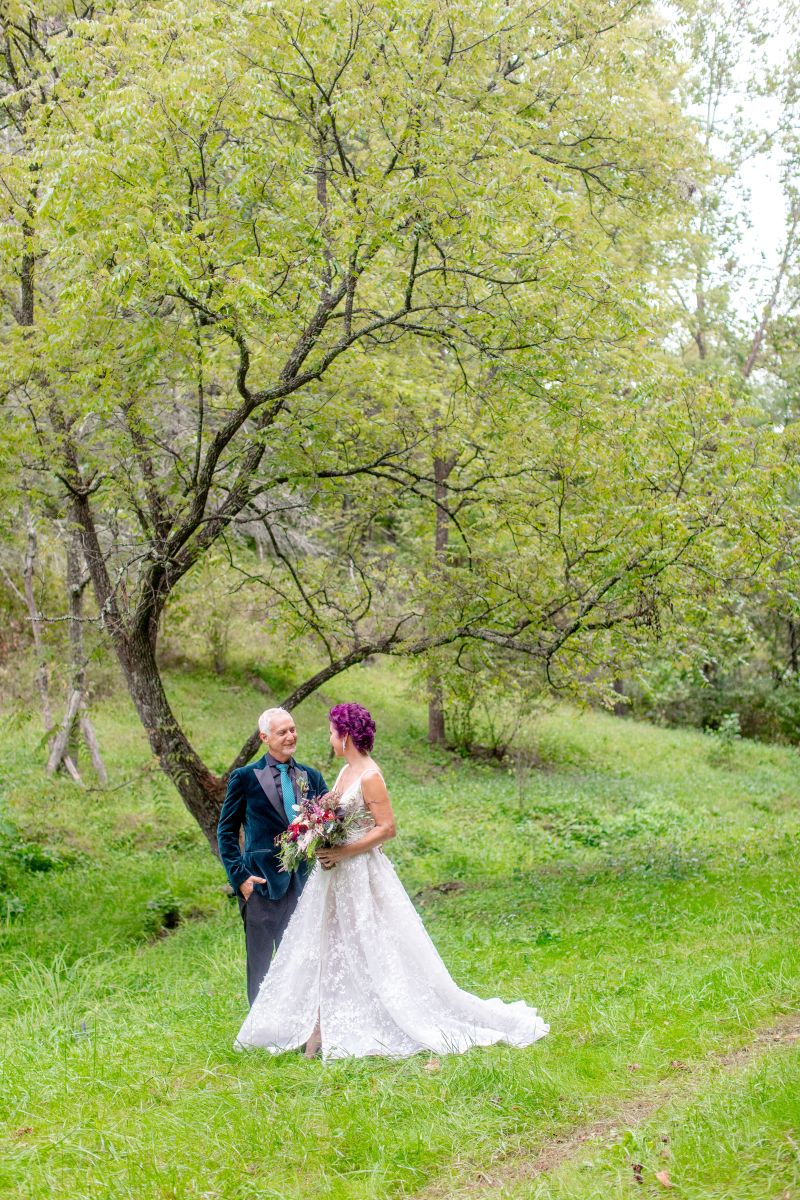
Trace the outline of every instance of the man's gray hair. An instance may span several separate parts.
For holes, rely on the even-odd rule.
[[[258,720],[258,727],[260,732],[268,737],[270,733],[272,722],[282,715],[291,718],[291,714],[285,709],[281,707],[273,707],[262,712]]]

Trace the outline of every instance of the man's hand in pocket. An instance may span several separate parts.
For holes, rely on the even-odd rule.
[[[263,884],[267,882],[264,878],[255,876],[249,876],[240,886],[240,891],[246,901],[249,900],[251,894],[255,883]]]

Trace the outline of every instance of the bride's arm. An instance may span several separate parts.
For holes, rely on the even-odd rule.
[[[361,785],[363,798],[375,821],[374,827],[360,839],[346,845],[320,850],[317,856],[323,867],[331,866],[343,859],[371,850],[394,837],[397,831],[391,804],[383,779],[377,771],[363,780]]]

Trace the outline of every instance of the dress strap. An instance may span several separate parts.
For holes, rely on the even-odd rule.
[[[331,791],[334,791],[337,787],[339,783],[346,768],[346,763],[340,770],[336,778],[335,782]]]

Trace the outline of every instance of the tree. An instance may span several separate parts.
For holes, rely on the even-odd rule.
[[[781,374],[780,358],[773,350],[774,329],[796,305],[796,277],[800,237],[800,198],[797,193],[798,129],[797,57],[800,52],[800,9],[793,0],[782,7],[777,26],[771,27],[772,11],[768,5],[719,4],[701,0],[686,11],[683,26],[689,63],[686,95],[697,116],[708,158],[705,172],[686,181],[697,210],[685,251],[691,288],[676,286],[674,292],[691,339],[690,352],[708,372],[736,373],[752,389],[754,372]],[[746,169],[756,163],[779,172],[785,201],[785,226],[782,244],[773,263],[759,262],[753,251]],[[760,385],[766,401],[770,388],[764,378]]]
[[[54,474],[79,527],[97,609],[154,752],[214,847],[216,817],[226,781],[203,762],[170,706],[155,656],[158,631],[171,602],[212,547],[226,545],[235,570],[253,570],[238,532],[260,524],[271,550],[267,578],[274,600],[316,638],[324,664],[284,700],[291,707],[349,665],[376,653],[419,653],[472,638],[574,672],[613,629],[650,621],[671,568],[720,524],[741,456],[753,449],[716,397],[669,379],[665,413],[647,378],[657,338],[652,276],[671,226],[681,222],[678,180],[697,152],[675,99],[676,68],[670,40],[641,4],[598,0],[542,8],[488,0],[457,10],[443,3],[337,2],[311,12],[299,4],[176,2],[42,13],[18,3],[4,22],[9,151],[4,155],[4,391],[33,472]],[[444,353],[461,381],[449,417],[448,471],[430,467],[437,456],[426,399]],[[288,505],[308,524],[309,550],[295,562],[284,514]],[[436,539],[436,571],[429,570],[434,513],[447,516],[454,537]],[[715,437],[726,446],[709,472],[702,448]],[[257,746],[253,734],[231,764],[246,762]],[[646,439],[666,433],[673,437],[666,452]],[[331,538],[347,549],[333,561]]]
[[[750,409],[749,419],[764,426],[764,444],[770,443],[769,457],[779,467],[763,527],[770,571],[754,572],[746,561],[727,581],[727,597],[679,649],[675,635],[665,638],[653,672],[673,679],[675,661],[682,661],[701,692],[711,678],[728,680],[725,704],[741,709],[745,728],[767,730],[763,714],[746,715],[768,692],[797,686],[791,682],[795,627],[798,620],[795,541],[797,525],[796,433],[790,428],[797,411],[797,293],[800,214],[796,184],[798,165],[798,120],[797,63],[800,44],[800,10],[793,0],[777,12],[764,5],[712,4],[702,0],[685,11],[686,90],[708,152],[707,168],[685,179],[697,216],[671,248],[672,256],[685,255],[686,273],[668,276],[675,305],[677,335],[688,371],[730,392],[732,403]],[[781,235],[768,256],[754,230],[747,183],[759,172],[779,177],[784,199],[784,222],[770,214]],[[800,712],[800,700],[783,699]],[[706,706],[701,696],[695,696],[698,711]],[[691,664],[685,651],[693,647]]]

